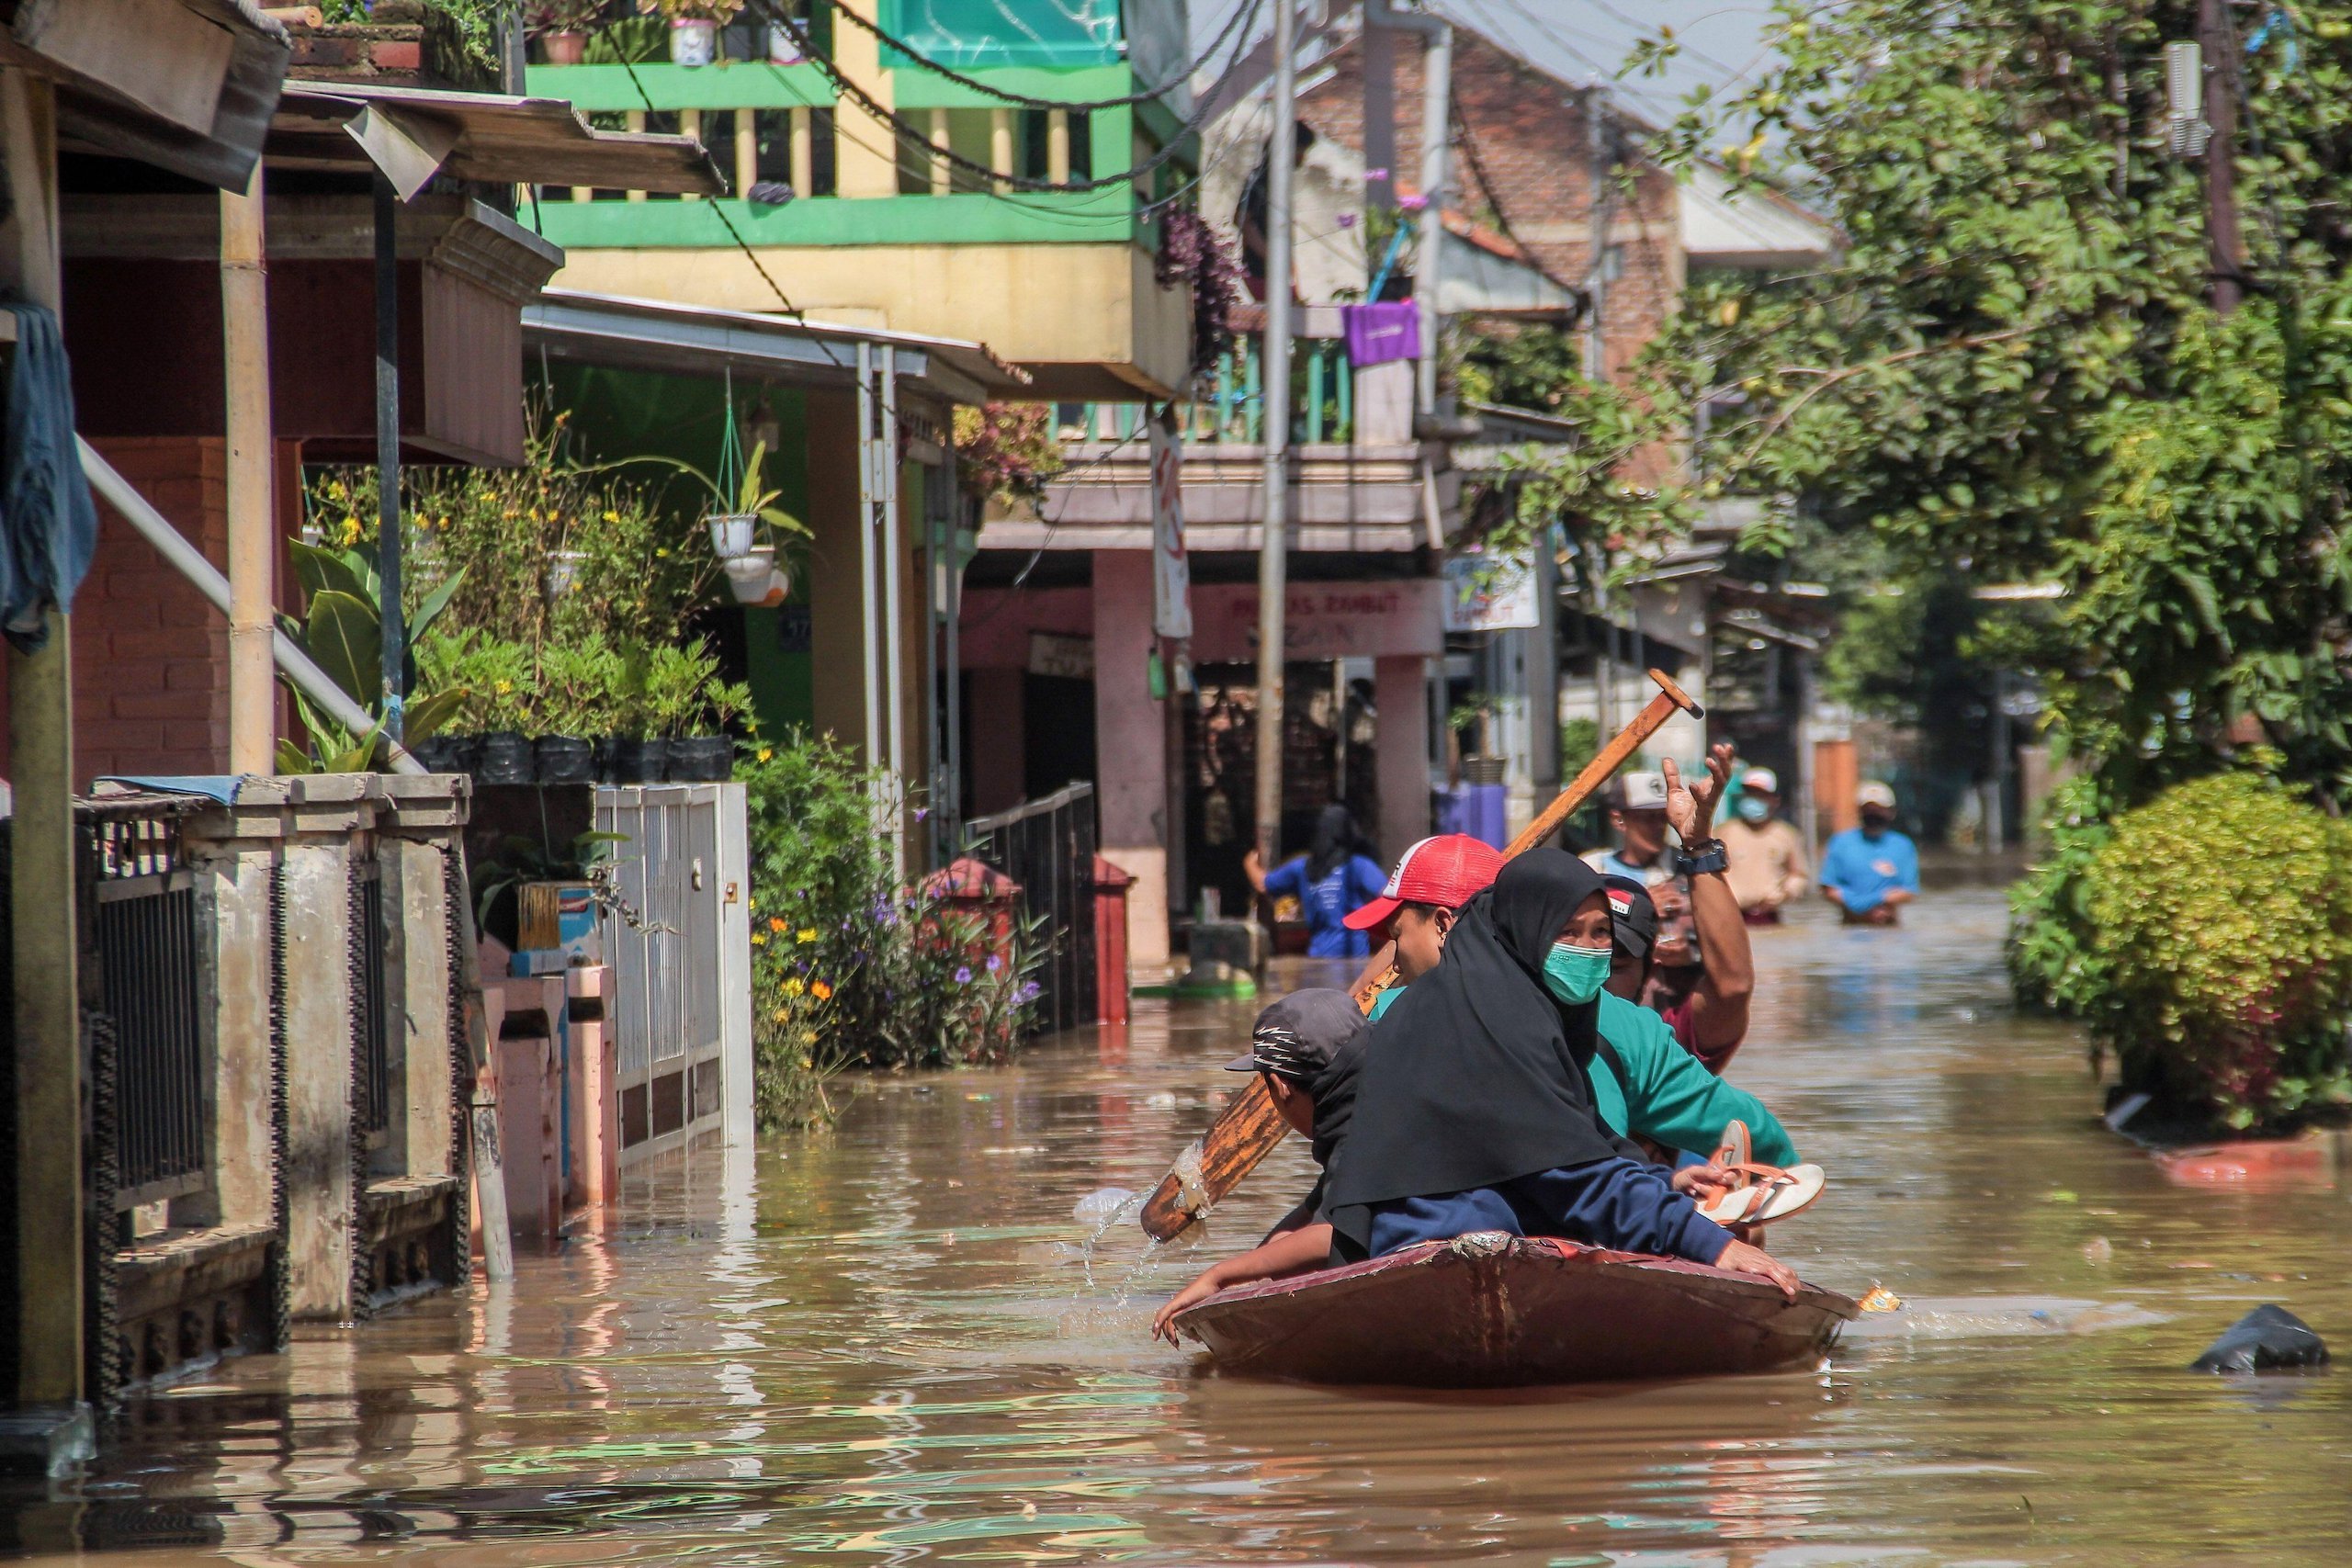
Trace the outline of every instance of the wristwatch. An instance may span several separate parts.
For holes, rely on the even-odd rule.
[[[1685,845],[1678,858],[1677,870],[1682,875],[1689,876],[1726,871],[1728,862],[1725,847],[1719,839],[1709,839],[1693,845]]]

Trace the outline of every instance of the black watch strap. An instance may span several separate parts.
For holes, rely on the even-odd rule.
[[[1724,872],[1728,863],[1725,848],[1721,840],[1707,840],[1695,846],[1685,846],[1678,860],[1678,872],[1685,876]]]

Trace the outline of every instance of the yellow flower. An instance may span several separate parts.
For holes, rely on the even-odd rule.
[[[816,942],[819,934],[815,928],[804,928],[797,932],[796,939],[797,943],[805,945]]]
[[[812,1030],[803,1031],[802,1039],[804,1043],[811,1044],[815,1043],[818,1038],[817,1031]]]
[[[811,983],[808,988],[811,995],[820,1000],[829,999],[833,993],[832,987],[820,979]]]
[[[604,521],[612,524],[618,524],[621,520],[616,511],[607,509],[603,515]]]
[[[781,1022],[788,1021],[789,1010],[779,1007],[772,1015],[775,1021]]]
[[[752,933],[750,941],[753,946],[763,946],[766,939],[762,933]]]
[[[756,760],[763,762],[770,761],[774,755],[771,748],[761,748],[756,754]]]
[[[806,987],[803,981],[797,976],[786,978],[782,984],[781,988],[786,995],[797,997],[802,994]]]
[[[655,554],[658,558],[667,558],[671,552],[665,547],[657,547]]]
[[[494,682],[494,689],[498,694],[510,694],[514,689],[511,682],[503,679]]]

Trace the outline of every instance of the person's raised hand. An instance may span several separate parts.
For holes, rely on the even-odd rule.
[[[1792,1302],[1795,1300],[1800,1281],[1795,1271],[1770,1255],[1745,1241],[1732,1240],[1716,1260],[1715,1267],[1727,1270],[1758,1276],[1772,1283]]]

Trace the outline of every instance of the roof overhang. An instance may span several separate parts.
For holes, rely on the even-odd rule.
[[[896,376],[950,403],[975,404],[1023,391],[1027,377],[978,343],[795,321],[786,317],[548,288],[522,310],[525,345],[560,359],[684,375],[712,375],[729,370],[797,385],[846,389],[855,386],[858,344],[888,354]]]
[[[296,83],[286,86],[270,123],[266,149],[272,165],[356,173],[381,170],[406,199],[436,175],[485,183],[589,186],[672,194],[724,195],[728,186],[705,149],[694,137],[596,130],[565,100],[363,85]]]
[[[289,63],[291,47],[283,28],[243,0],[14,0],[0,6],[9,26],[0,36],[0,63],[32,72],[57,88],[57,131],[62,149],[130,159],[224,189],[243,190],[249,182]]]

